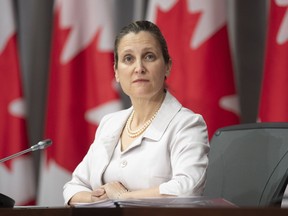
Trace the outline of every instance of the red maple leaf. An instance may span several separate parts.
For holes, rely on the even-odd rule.
[[[167,41],[173,64],[171,74],[168,79],[168,85],[171,91],[180,101],[185,106],[198,113],[202,114],[208,126],[209,136],[211,137],[218,128],[233,124],[239,123],[239,116],[232,112],[224,109],[220,105],[220,101],[223,97],[236,94],[234,83],[233,70],[228,41],[227,26],[223,27],[199,47],[196,49],[190,49],[190,42],[200,17],[202,13],[190,13],[187,9],[186,1],[178,1],[171,10],[165,12],[158,10],[156,22],[162,31]]]
[[[98,31],[94,38],[88,46],[80,52],[70,61],[65,64],[60,63],[60,56],[69,35],[71,29],[61,29],[59,26],[59,12],[56,10],[54,24],[55,24],[53,38],[53,48],[51,57],[50,80],[46,128],[46,137],[53,139],[53,144],[48,150],[48,159],[53,159],[61,166],[72,172],[78,163],[82,160],[93,140],[97,126],[88,122],[85,118],[85,112],[90,109],[97,106],[119,97],[112,87],[112,82],[114,78],[113,63],[113,52],[101,52],[96,49],[98,44],[100,31]]]

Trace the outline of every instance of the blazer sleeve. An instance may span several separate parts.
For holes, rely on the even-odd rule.
[[[180,196],[199,196],[203,193],[206,180],[206,171],[208,164],[208,160],[209,144],[207,128],[206,124],[201,115],[184,112],[178,116],[173,124],[176,127],[171,131],[171,142],[169,143],[172,171],[173,172],[171,180],[160,185],[159,189],[161,194],[175,195]]]

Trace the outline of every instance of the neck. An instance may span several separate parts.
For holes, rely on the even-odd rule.
[[[149,120],[159,109],[165,97],[165,93],[163,93],[153,100],[141,100],[134,101],[133,105],[134,111],[133,124],[136,128],[137,127]]]

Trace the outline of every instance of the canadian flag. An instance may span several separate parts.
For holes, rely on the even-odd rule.
[[[226,0],[152,0],[149,1],[147,18],[157,24],[163,33],[167,41],[169,50],[172,60],[172,71],[167,81],[171,92],[181,101],[183,105],[191,109],[195,112],[202,114],[206,121],[210,139],[218,128],[239,123],[239,108],[238,97],[236,93],[227,31]]]
[[[20,77],[15,24],[14,14],[12,2],[11,0],[0,0],[0,158],[4,158],[13,154],[17,153],[30,147],[28,144],[28,140],[26,128],[25,111],[24,101],[22,97],[21,81]],[[33,163],[31,155],[24,155],[0,164],[0,193],[2,193],[9,196],[15,200],[15,205],[29,205],[35,203],[35,185]]]
[[[259,116],[259,121],[266,122],[288,122],[288,96],[287,92],[288,80],[288,0],[274,0],[270,2],[270,8],[267,40],[266,47],[266,55],[262,85],[261,95],[260,99]]]
[[[71,179],[71,174],[81,160],[82,160],[94,138],[95,131],[103,115],[123,108],[115,85],[113,67],[114,29],[115,0],[56,0],[54,7],[54,20],[50,75],[48,94],[46,125],[45,136],[53,140],[53,145],[48,148],[46,152],[46,156],[40,179],[40,191],[38,201],[39,205],[63,205],[64,201],[62,193],[64,184]]]

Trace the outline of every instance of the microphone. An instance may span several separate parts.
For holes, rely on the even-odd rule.
[[[25,154],[29,152],[40,150],[42,150],[46,148],[52,144],[52,140],[48,139],[46,139],[41,141],[40,141],[36,144],[27,149],[4,158],[0,160],[0,163],[2,163],[8,160],[10,160],[21,155]],[[15,203],[15,200],[5,195],[0,193],[0,208],[13,208]]]
[[[10,156],[4,158],[0,160],[0,163],[2,163],[6,161],[10,160],[14,158],[27,153],[30,152],[38,150],[41,150],[46,148],[52,144],[52,141],[50,139],[46,139],[46,140],[39,141],[38,143],[25,150],[22,151],[14,154]]]

